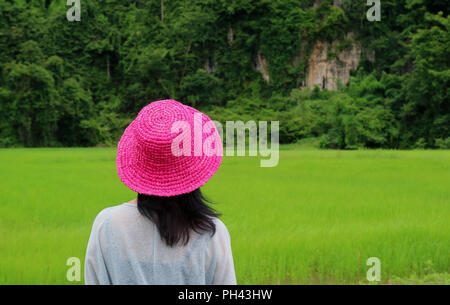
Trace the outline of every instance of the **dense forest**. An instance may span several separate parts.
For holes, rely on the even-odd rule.
[[[66,0],[0,0],[0,147],[75,146],[114,145],[125,127],[142,107],[155,100],[172,98],[202,110],[215,120],[280,120],[280,141],[285,144],[315,137],[322,148],[356,149],[361,148],[450,148],[450,23],[447,0],[381,0],[381,22],[369,22],[365,14],[369,8],[366,0],[148,0],[107,0],[81,1],[81,21],[68,22]],[[333,44],[326,55],[330,61],[357,44],[361,46],[361,57],[356,68],[352,70],[348,81],[331,90],[325,85],[308,85],[307,80],[313,54],[318,42]]]

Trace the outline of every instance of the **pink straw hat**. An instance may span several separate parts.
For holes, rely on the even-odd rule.
[[[120,180],[133,191],[143,194],[161,196],[173,196],[191,192],[203,185],[215,174],[221,164],[223,148],[219,133],[210,118],[193,108],[182,104],[174,100],[162,100],[153,102],[142,109],[134,121],[127,127],[118,144],[116,164]]]

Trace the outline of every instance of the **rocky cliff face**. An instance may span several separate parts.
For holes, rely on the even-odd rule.
[[[299,53],[292,60],[290,64],[296,67],[303,62],[308,61],[308,65],[305,78],[302,82],[301,88],[309,87],[310,88],[317,86],[321,89],[337,90],[340,82],[343,86],[349,83],[350,77],[350,72],[357,69],[362,57],[375,62],[375,54],[369,50],[363,50],[360,44],[355,38],[354,33],[348,33],[342,40],[338,40],[331,43],[323,41],[317,41],[314,46],[311,54],[308,57],[308,41],[302,41],[302,48]],[[253,68],[261,73],[262,78],[268,83],[270,82],[269,65],[271,64],[259,50],[252,57]],[[214,74],[217,64],[215,60],[207,60],[204,67],[205,71],[211,74]],[[234,30],[230,25],[227,35],[227,41],[229,46],[233,45],[235,38],[235,34]],[[333,0],[333,5],[343,7],[343,0]],[[313,5],[316,9],[321,3],[321,0],[315,0]]]
[[[362,50],[361,46],[354,38],[353,33],[348,33],[343,41],[335,41],[331,43],[320,41],[316,42],[308,61],[308,68],[306,74],[306,79],[302,86],[312,88],[317,85],[320,89],[337,90],[339,83],[346,84],[349,82],[351,71],[357,69],[362,56]],[[334,0],[332,5],[343,7],[342,0]],[[321,4],[321,0],[315,0],[313,5],[315,9]]]
[[[302,88],[308,87],[313,88],[317,85],[320,89],[337,90],[340,83],[344,85],[348,84],[350,77],[350,72],[357,69],[363,54],[362,46],[355,40],[353,33],[348,33],[344,40],[331,43],[321,41],[317,41],[309,58],[305,81],[303,83]],[[263,55],[259,51],[253,58],[254,68],[260,72],[264,80],[269,84],[270,76],[268,70],[269,63]],[[304,48],[297,57],[294,58],[291,64],[295,66],[306,56]],[[374,54],[369,53],[363,55],[373,62]]]
[[[346,41],[353,41],[341,50],[343,41],[336,41],[330,44],[330,43],[320,41],[316,42],[313,50],[308,62],[308,69],[307,69],[305,86],[312,88],[317,85],[320,89],[337,90],[339,82],[345,85],[349,82],[351,71],[357,69],[362,55],[362,49],[359,43],[353,40],[353,34],[349,33],[346,38]]]
[[[268,64],[266,59],[263,54],[259,51],[258,51],[254,58],[254,65],[255,69],[259,71],[266,82],[269,83],[270,79],[269,73],[268,70]]]

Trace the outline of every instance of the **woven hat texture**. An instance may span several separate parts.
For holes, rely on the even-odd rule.
[[[191,192],[203,185],[217,172],[222,160],[222,144],[219,133],[208,116],[191,107],[182,104],[174,100],[162,100],[153,102],[142,109],[136,118],[125,130],[118,144],[116,164],[120,180],[133,191],[143,194],[161,196],[173,196]],[[190,154],[173,154],[173,142],[181,139],[180,148],[190,148]],[[185,132],[181,129],[175,128],[177,122],[182,122],[191,132]],[[213,154],[204,149],[204,142],[210,143],[209,147],[213,147],[217,153]],[[211,128],[199,129],[198,127],[207,126]]]

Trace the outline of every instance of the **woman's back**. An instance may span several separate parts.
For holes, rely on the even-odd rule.
[[[236,284],[229,234],[227,228],[218,218],[214,218],[216,232],[212,237],[210,231],[201,234],[191,231],[189,238],[189,242],[185,245],[168,246],[161,238],[156,225],[138,211],[136,204],[129,203],[104,209],[97,216],[94,223],[88,245],[85,264],[85,284]]]
[[[128,203],[105,209],[98,214],[94,222],[86,253],[85,266],[85,284],[236,284],[229,234],[224,224],[216,217],[220,216],[208,205],[209,201],[204,198],[200,189],[217,171],[221,163],[223,155],[223,148],[220,135],[212,120],[198,110],[173,100],[162,100],[153,102],[143,108],[125,130],[118,144],[116,162],[117,172],[120,179],[126,186],[137,193],[136,204]]]

